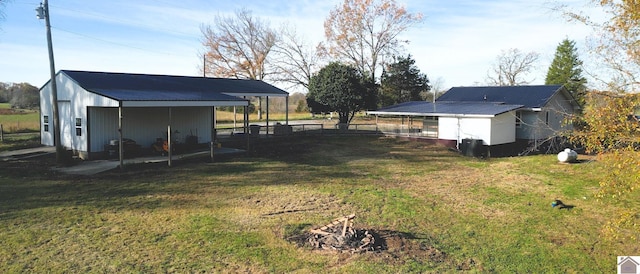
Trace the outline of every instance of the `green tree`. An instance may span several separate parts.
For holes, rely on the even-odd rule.
[[[362,76],[355,68],[335,62],[333,62],[323,68],[316,74],[311,79],[307,96],[307,104],[313,113],[328,112],[337,112],[339,116],[339,123],[344,124],[349,124],[356,113],[363,109],[375,107],[375,97],[374,89],[368,83],[371,81]]]
[[[38,107],[40,102],[39,94],[39,90],[38,88],[27,83],[0,83],[0,102],[11,103],[12,108],[33,109]]]
[[[415,64],[415,60],[409,55],[406,57],[397,57],[394,63],[387,65],[381,77],[381,82],[380,95],[379,99],[381,106],[386,106],[411,101],[417,101],[422,100],[421,96],[421,92],[427,92],[430,90],[429,81],[426,75],[421,73]]]
[[[550,85],[563,85],[582,106],[585,102],[586,86],[585,88],[586,80],[582,75],[582,69],[581,67],[583,63],[578,56],[574,41],[567,39],[565,39],[557,46],[554,58],[548,70],[546,77],[545,84]]]
[[[640,82],[637,77],[640,73],[640,48],[638,44],[640,40],[640,6],[636,1],[592,0],[593,3],[601,7],[605,16],[601,19],[587,16],[573,10],[563,10],[571,19],[580,21],[593,28],[594,33],[598,38],[592,49],[601,59],[600,66],[609,68],[611,79],[607,84],[609,92],[589,92],[586,97],[586,103],[580,123],[582,125],[573,135],[589,150],[597,154],[606,172],[600,182],[599,197],[615,200],[632,199],[640,187],[640,124],[634,116],[640,107]],[[623,237],[627,239],[640,238],[640,216],[635,207],[630,207],[611,219],[602,230],[614,238]]]

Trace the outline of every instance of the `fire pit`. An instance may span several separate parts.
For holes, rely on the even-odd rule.
[[[355,218],[355,214],[354,214],[338,218],[326,225],[319,228],[310,230],[310,235],[308,238],[308,242],[313,248],[318,249],[342,251],[357,253],[380,249],[381,245],[376,245],[376,237],[367,230],[361,230],[353,228],[353,219]]]

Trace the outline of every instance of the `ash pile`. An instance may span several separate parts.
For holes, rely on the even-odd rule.
[[[355,229],[353,226],[353,219],[355,218],[355,214],[350,215],[335,219],[329,224],[316,229],[311,229],[308,241],[311,246],[316,249],[331,250],[342,252],[360,253],[368,251],[373,251],[381,249],[382,245],[380,243],[376,243],[376,237],[370,231],[366,230]]]

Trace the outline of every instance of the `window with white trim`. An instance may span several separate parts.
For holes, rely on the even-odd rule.
[[[49,117],[48,115],[44,115],[43,118],[43,128],[44,132],[49,132]]]
[[[82,136],[82,118],[76,118],[75,120],[75,124],[76,136]]]

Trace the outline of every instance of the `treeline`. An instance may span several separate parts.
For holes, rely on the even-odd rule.
[[[6,83],[0,82],[0,103],[9,103],[13,109],[37,109],[39,106],[39,90],[38,88],[27,83]]]

